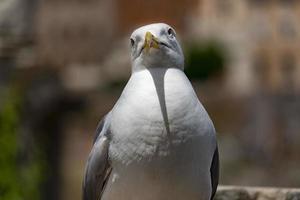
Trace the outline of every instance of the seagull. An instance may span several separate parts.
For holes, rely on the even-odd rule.
[[[104,116],[98,125],[93,146],[87,162],[83,184],[83,200],[212,200],[216,192],[219,176],[219,159],[215,128],[208,114],[199,100],[190,82],[184,72],[184,57],[181,47],[177,40],[175,30],[170,26],[164,23],[157,23],[143,26],[135,30],[130,37],[132,72],[131,76],[120,97],[110,112]]]

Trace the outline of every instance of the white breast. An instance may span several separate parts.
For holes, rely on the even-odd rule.
[[[133,159],[141,159],[148,155],[150,156],[156,153],[164,154],[169,149],[163,149],[171,145],[169,142],[176,144],[196,135],[209,136],[214,133],[213,126],[205,110],[198,100],[190,83],[182,71],[177,69],[165,69],[157,68],[150,71],[144,70],[133,74],[123,92],[122,95],[112,111],[112,116],[111,127],[113,135],[113,142],[117,143],[116,152],[112,151],[113,156],[119,157],[129,163]]]
[[[188,199],[200,199],[198,198],[208,199],[210,192],[210,183],[209,170],[213,153],[215,148],[215,136],[213,125],[205,110],[198,100],[190,83],[182,71],[177,69],[158,69],[144,70],[133,74],[123,92],[122,95],[112,111],[111,124],[112,136],[110,146],[110,157],[112,161],[113,171],[109,181],[111,192],[105,192],[108,196],[113,195],[120,195],[120,193],[129,192],[128,199],[134,199],[129,193],[134,191],[136,199],[167,199],[157,197],[163,197],[161,189],[168,193],[166,197],[182,195],[190,195]],[[150,189],[152,194],[149,194],[144,190]],[[202,188],[197,187],[202,184]]]

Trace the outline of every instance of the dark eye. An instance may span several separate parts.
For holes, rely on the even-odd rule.
[[[169,28],[167,32],[169,36],[171,36],[175,37],[175,33],[172,28]]]
[[[131,47],[133,47],[135,43],[134,39],[130,38],[130,43]]]

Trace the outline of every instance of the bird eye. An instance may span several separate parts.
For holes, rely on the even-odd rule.
[[[130,38],[130,43],[131,47],[133,47],[135,43],[134,39]]]
[[[169,28],[167,32],[169,36],[171,36],[175,37],[175,33],[172,28]]]

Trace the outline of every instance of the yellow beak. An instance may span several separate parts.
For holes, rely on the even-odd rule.
[[[147,53],[148,53],[151,47],[158,49],[159,49],[159,42],[157,38],[149,32],[146,32],[145,37],[144,45],[143,46]]]

